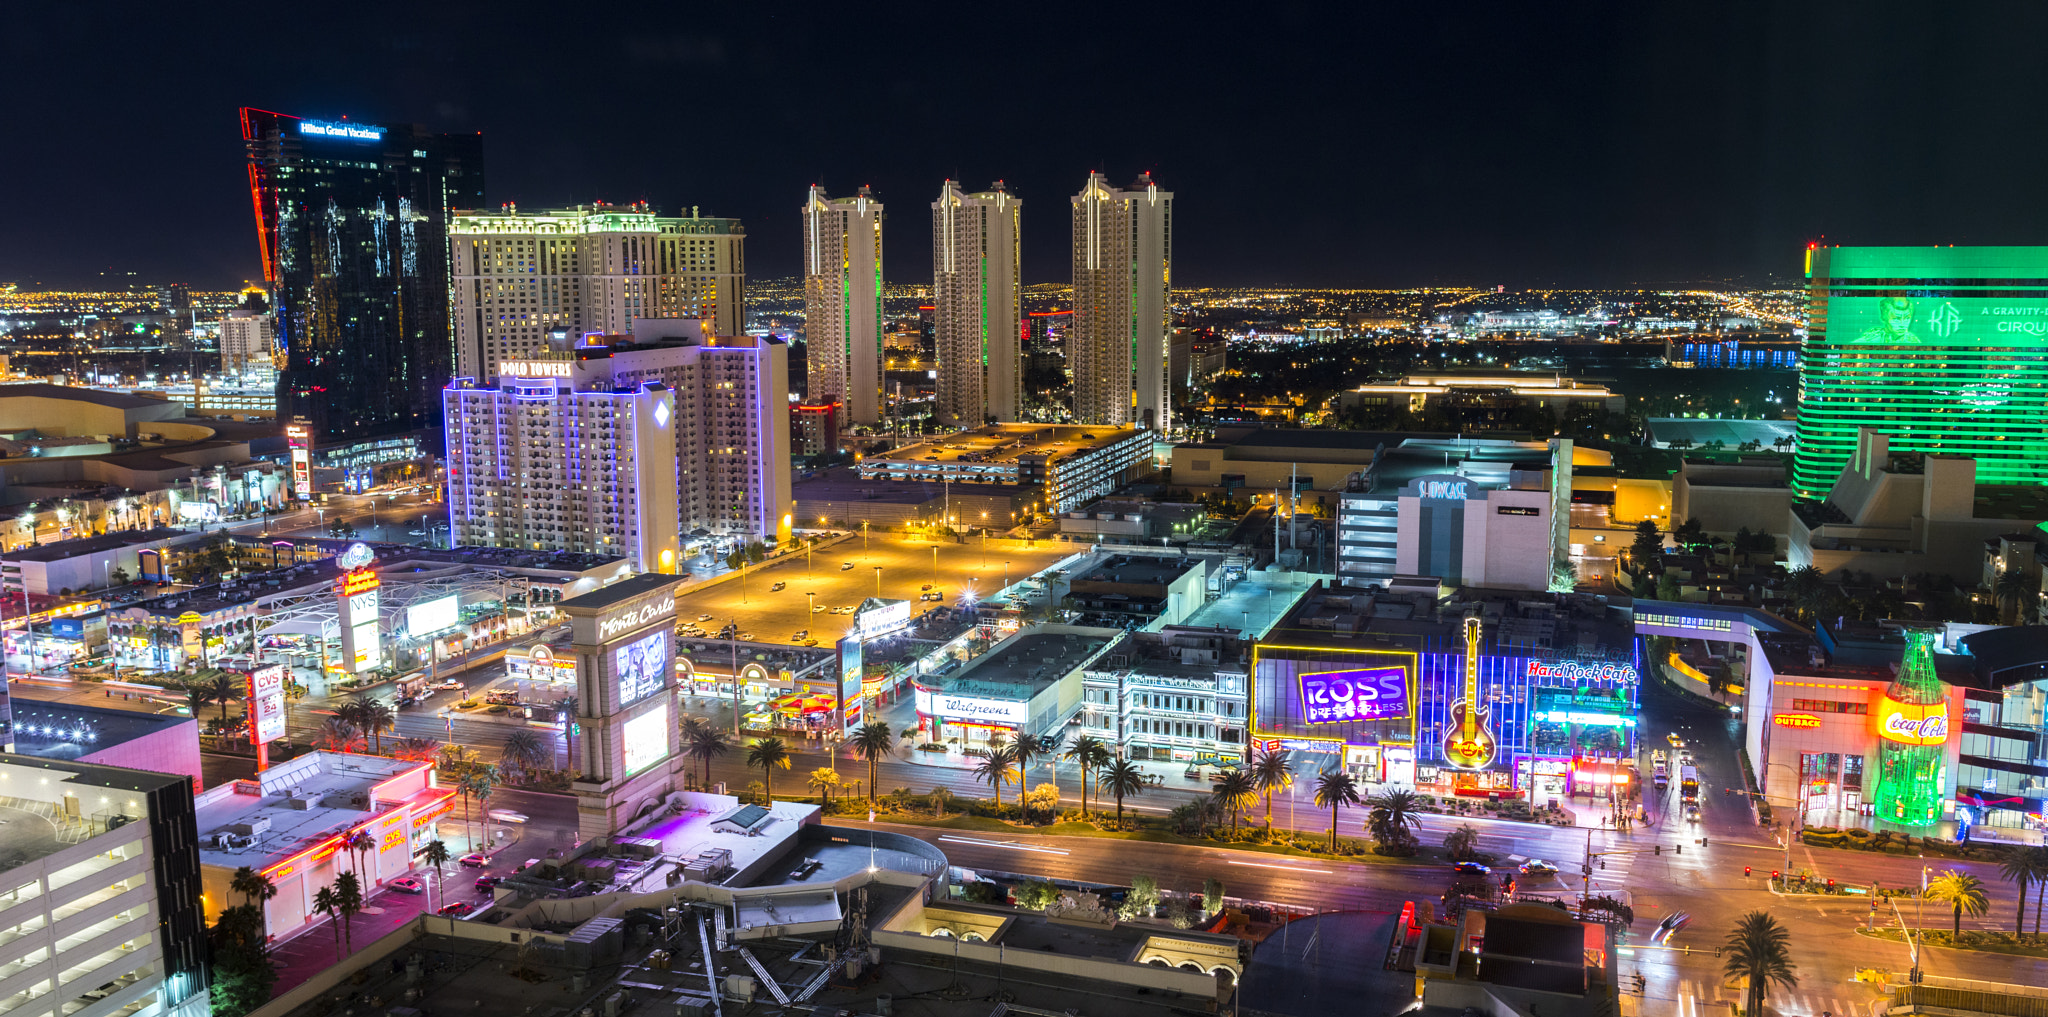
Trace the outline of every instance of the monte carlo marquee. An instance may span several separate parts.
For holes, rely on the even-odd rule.
[[[573,786],[579,798],[579,834],[585,838],[607,835],[625,826],[649,803],[676,789],[675,774],[680,765],[675,697],[675,592],[679,581],[673,576],[648,572],[560,602],[559,608],[571,618],[572,646],[583,736],[578,743],[583,778]]]

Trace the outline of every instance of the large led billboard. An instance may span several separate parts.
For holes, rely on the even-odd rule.
[[[1417,655],[1407,651],[1325,649],[1260,645],[1255,652],[1253,674],[1253,725],[1256,738],[1306,738],[1363,745],[1411,741],[1414,728]]]
[[[843,708],[843,728],[849,735],[863,724],[861,692],[861,678],[863,670],[863,642],[857,635],[849,635],[839,641],[840,670],[839,687],[840,704]]]
[[[440,598],[410,606],[406,610],[407,632],[416,637],[454,627],[459,622],[459,594],[450,594]]]
[[[659,762],[667,756],[670,721],[667,703],[661,703],[649,711],[627,721],[622,727],[623,761],[626,775],[631,775]]]
[[[618,684],[618,706],[622,707],[638,701],[666,687],[670,668],[669,657],[670,633],[665,628],[613,649],[613,665]]]
[[[1890,453],[1933,453],[1974,458],[1979,484],[2039,484],[2048,481],[2048,247],[1817,248],[1807,251],[1808,332],[1801,377],[1793,486],[1800,497],[1824,497],[1854,452],[1857,429],[1867,427],[1887,437]]]
[[[1379,667],[1322,672],[1303,672],[1299,674],[1302,711],[1301,718],[1305,723],[1319,724],[1353,720],[1380,720],[1403,715],[1407,712],[1407,669],[1402,667]]]

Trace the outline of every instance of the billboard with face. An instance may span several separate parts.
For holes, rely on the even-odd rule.
[[[638,701],[666,687],[670,668],[668,649],[671,637],[666,630],[660,630],[613,649],[613,666],[618,685],[618,706],[623,707]]]

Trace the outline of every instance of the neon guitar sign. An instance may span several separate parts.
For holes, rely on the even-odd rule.
[[[1480,652],[1481,621],[1476,615],[1465,619],[1466,659],[1466,677],[1464,697],[1452,705],[1451,718],[1442,746],[1445,761],[1450,766],[1463,769],[1484,769],[1494,761],[1499,744],[1490,727],[1490,708],[1481,702],[1478,689],[1478,663]]]

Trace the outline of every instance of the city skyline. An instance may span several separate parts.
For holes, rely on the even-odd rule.
[[[175,19],[137,7],[118,34],[99,38],[57,11],[28,11],[9,32],[16,94],[42,94],[93,37],[93,81],[13,111],[21,135],[76,149],[93,123],[121,122],[123,137],[155,153],[144,173],[126,159],[22,160],[0,170],[0,187],[27,199],[0,226],[0,279],[73,285],[111,266],[204,287],[260,277],[234,152],[217,141],[241,104],[481,136],[493,169],[486,208],[508,200],[534,207],[646,200],[670,215],[694,205],[753,227],[752,277],[797,275],[801,238],[778,228],[790,193],[815,182],[841,194],[869,184],[882,202],[924,199],[932,179],[1003,180],[1027,207],[1022,230],[1044,237],[1058,229],[1056,199],[1090,169],[1124,181],[1144,170],[1201,199],[1178,244],[1185,281],[1209,285],[1592,285],[1794,276],[1796,248],[1811,240],[1857,245],[2029,243],[2048,230],[2028,176],[2043,143],[2014,130],[2048,79],[2019,49],[2048,12],[1975,8],[1953,13],[1929,36],[1880,10],[1840,19],[1821,9],[1694,16],[1615,9],[1559,18],[1538,10],[1467,19],[1453,12],[1283,9],[1228,27],[1196,17],[1161,25],[1155,42],[1127,53],[1105,40],[1073,37],[1056,19],[1025,18],[1008,40],[1035,73],[1001,78],[994,93],[948,87],[980,58],[945,45],[941,21],[885,14],[853,26],[733,10],[651,22],[617,44],[612,58],[626,77],[688,76],[722,118],[710,158],[700,130],[648,119],[646,110],[595,101],[594,85],[484,82],[521,18],[493,18],[461,30],[430,20],[394,37],[322,33],[321,60],[307,63],[267,40],[313,30],[293,22]],[[71,228],[72,209],[104,203],[153,211],[108,235]],[[860,116],[797,118],[795,111],[851,79]],[[1369,199],[1296,204],[1263,198],[1274,179]],[[982,108],[1057,115],[1058,129],[1026,124],[1024,146]],[[1026,284],[1061,279],[1061,252],[1041,244],[1026,253]],[[1112,119],[1066,116],[1107,94],[1145,97]],[[929,276],[921,242],[890,255],[905,280]],[[1410,40],[1362,64],[1347,55],[1362,36]],[[1255,72],[1215,72],[1254,50],[1289,54]],[[234,61],[163,62],[151,52],[235,51]],[[901,54],[873,75],[853,72],[854,54]],[[1958,147],[1980,137],[1993,146],[1965,164]]]

